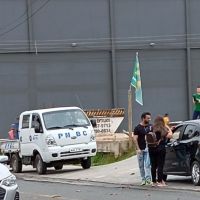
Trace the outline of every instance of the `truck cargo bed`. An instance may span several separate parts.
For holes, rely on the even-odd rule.
[[[19,152],[20,148],[20,141],[18,140],[0,139],[0,149],[3,154],[10,153]]]

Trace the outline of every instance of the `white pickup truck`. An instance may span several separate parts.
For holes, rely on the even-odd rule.
[[[93,127],[96,127],[96,121],[92,120],[90,121],[84,112],[79,107],[62,107],[60,108],[55,108],[38,110],[26,111],[21,113],[19,121],[19,140],[5,140],[1,144],[1,152],[9,157],[9,162],[11,167],[16,174],[22,171],[22,165],[31,165],[37,170],[38,174],[45,174],[48,167],[53,167],[57,170],[62,169],[64,163],[80,163],[84,170],[91,167],[91,157],[96,155],[97,149],[95,134]]]

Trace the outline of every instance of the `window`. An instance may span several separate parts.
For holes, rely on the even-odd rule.
[[[178,140],[180,137],[184,129],[184,126],[180,126],[176,128],[173,132],[172,139],[170,140]]]
[[[90,122],[82,111],[78,109],[71,109],[67,110],[55,111],[44,113],[43,116],[44,122],[46,129],[54,129],[65,128],[68,126],[89,126],[90,124]]]
[[[22,123],[22,127],[23,129],[28,128],[29,128],[30,115],[24,115],[23,118]]]
[[[200,132],[197,130],[196,130],[193,135],[193,137],[197,137],[200,136]]]
[[[39,123],[40,122],[39,115],[37,114],[33,114],[32,117],[31,128],[35,128],[36,123]]]
[[[42,124],[40,118],[41,117],[37,114],[33,114],[32,117],[31,128],[35,128],[38,127],[40,131],[38,132],[42,133],[43,131]]]
[[[191,124],[187,125],[186,129],[185,130],[183,135],[182,140],[186,140],[191,138],[194,137],[195,134],[194,134],[196,131],[196,126],[194,125],[189,125]]]

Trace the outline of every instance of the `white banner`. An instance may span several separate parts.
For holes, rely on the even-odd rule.
[[[97,126],[95,129],[94,127],[95,133],[115,133],[117,129],[121,123],[123,121],[124,117],[97,117],[92,119],[96,119]]]

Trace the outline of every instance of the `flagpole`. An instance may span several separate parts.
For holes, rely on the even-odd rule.
[[[142,93],[141,82],[140,70],[138,56],[138,52],[136,52],[136,57],[134,66],[133,71],[133,75],[131,81],[131,83],[129,87],[128,94],[128,123],[129,141],[129,149],[131,149],[133,145],[132,125],[132,120],[133,122],[132,116],[132,112],[133,110],[132,105],[133,107],[132,100],[132,89],[131,91],[132,85],[135,89],[135,100],[141,105],[143,105]]]
[[[128,91],[128,124],[129,140],[129,149],[131,149],[133,144],[132,133],[132,95],[131,84]]]

